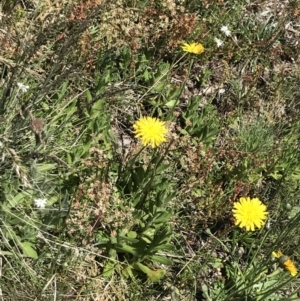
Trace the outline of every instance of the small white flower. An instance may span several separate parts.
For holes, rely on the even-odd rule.
[[[44,199],[38,198],[34,200],[35,206],[41,208],[45,208],[46,202],[47,204],[47,199]]]
[[[17,85],[19,89],[20,90],[24,93],[28,91],[27,90],[29,89],[29,86],[27,85],[22,84],[24,83],[17,83]]]
[[[285,115],[286,111],[285,113],[285,106],[281,106],[279,109],[279,110],[281,114],[281,115]]]
[[[231,34],[230,29],[229,31],[228,26],[222,26],[220,30],[227,36],[230,36]]]
[[[224,88],[220,88],[222,89],[219,89],[218,93],[220,94],[224,94],[226,90]]]
[[[217,45],[217,47],[221,47],[223,45],[223,41],[215,37],[214,39]]]

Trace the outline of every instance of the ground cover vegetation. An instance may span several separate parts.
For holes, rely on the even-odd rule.
[[[300,1],[188,0],[62,0],[54,1],[22,0],[3,0],[0,5],[0,233],[0,300],[84,300],[111,301],[170,300],[174,301],[299,300],[300,226],[300,122],[299,118],[300,82]]]

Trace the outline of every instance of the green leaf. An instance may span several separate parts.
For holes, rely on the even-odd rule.
[[[0,256],[7,256],[14,255],[14,253],[7,251],[0,251]]]
[[[296,180],[300,180],[300,173],[299,169],[295,169],[297,170],[291,175],[292,178]]]
[[[152,73],[151,75],[148,70],[145,70],[143,74],[143,77],[147,83],[152,77]]]
[[[299,215],[300,209],[297,205],[296,207],[292,207],[291,212],[290,210],[289,216],[290,218],[294,218],[298,213]]]
[[[128,237],[131,238],[136,238],[137,236],[137,232],[133,231],[129,231],[127,234]]]
[[[161,164],[161,166],[160,164],[156,170],[156,173],[161,173],[163,171],[167,170],[169,168],[169,164]]]
[[[132,266],[130,265],[129,264],[126,268],[122,269],[122,275],[126,278],[134,278],[133,269],[132,271]]]
[[[129,237],[130,236],[120,235],[119,234],[119,238],[126,241],[127,242],[133,243],[137,243],[139,241],[137,239]]]
[[[178,87],[174,87],[172,90],[172,88],[167,91],[166,96],[169,99],[173,99],[179,97],[182,91],[182,87],[176,88]]]
[[[23,203],[27,201],[25,200],[31,199],[33,198],[34,192],[33,190],[26,190],[28,191],[23,191],[17,194],[16,196],[12,197],[8,197],[8,199],[9,203],[4,206],[8,209],[14,207],[18,205],[25,204]]]
[[[72,161],[72,157],[70,153],[67,153],[67,161],[68,165],[71,165],[73,160]]]
[[[32,244],[29,242],[21,242],[20,245],[25,256],[28,257],[35,259],[38,259],[38,256],[36,251],[32,248]]]
[[[104,267],[102,275],[103,277],[108,278],[112,276],[116,268],[116,263],[115,263],[112,261],[108,261]]]
[[[103,99],[99,99],[98,101],[94,103],[90,111],[90,118],[92,119],[101,117],[100,116],[100,112],[102,112],[104,108],[105,104],[105,100]]]
[[[86,90],[85,93],[86,99],[87,97],[88,102],[91,102],[92,100],[92,96],[89,90]]]
[[[132,265],[134,268],[143,272],[149,277],[152,282],[159,282],[165,275],[166,271],[161,269],[153,270],[152,270],[146,266],[140,263],[136,263]]]
[[[141,240],[147,243],[148,244],[150,244],[152,241],[153,237],[151,237],[147,235],[142,235],[141,238]]]
[[[149,227],[151,228],[147,228],[149,229],[143,231],[143,235],[147,235],[145,236],[149,237],[153,238],[155,234],[155,228]]]
[[[179,101],[179,99],[173,99],[165,103],[165,106],[170,109],[174,108],[178,103]]]
[[[162,92],[166,85],[166,82],[162,81],[164,82],[159,83],[159,84],[154,86],[153,90],[156,92]]]
[[[165,257],[157,255],[152,255],[151,258],[153,261],[158,262],[165,265],[171,266],[173,264],[172,260],[169,259]]]
[[[38,164],[36,165],[36,169],[40,172],[48,171],[56,168],[56,164],[52,164],[48,163],[50,164]]]
[[[163,244],[159,245],[153,248],[152,250],[155,251],[163,251],[161,250],[168,251],[166,250],[171,251],[175,250],[174,249],[174,246],[170,244]]]
[[[116,244],[116,249],[120,251],[122,251],[126,253],[129,253],[135,256],[137,256],[141,255],[142,251],[137,248],[124,244],[118,244],[117,246]]]
[[[166,212],[162,212],[157,214],[156,214],[154,218],[153,223],[157,224],[160,223],[168,221],[170,217],[172,214],[173,213]]]

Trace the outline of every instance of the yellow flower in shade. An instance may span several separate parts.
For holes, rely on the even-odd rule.
[[[297,269],[295,265],[291,259],[287,256],[283,255],[281,251],[277,251],[279,252],[272,252],[272,256],[279,259],[279,263],[281,267],[282,267],[286,270],[290,272],[290,273],[293,277],[297,275]]]
[[[234,208],[232,209],[233,215],[235,219],[235,225],[237,225],[241,228],[245,227],[247,231],[254,231],[256,226],[259,230],[264,224],[267,217],[268,212],[266,210],[266,206],[257,198],[250,199],[249,197],[241,197],[239,201],[234,203]]]
[[[183,51],[195,54],[200,54],[204,52],[204,46],[200,43],[183,43],[182,47],[181,45]]]
[[[149,117],[143,117],[138,120],[138,122],[137,120],[133,126],[135,135],[136,138],[140,138],[143,146],[151,145],[153,149],[154,147],[158,146],[166,140],[165,136],[167,132],[167,127],[166,129],[165,123],[155,118]]]

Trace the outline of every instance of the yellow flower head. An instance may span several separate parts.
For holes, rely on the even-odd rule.
[[[235,219],[235,224],[241,228],[245,227],[247,231],[255,231],[255,226],[259,229],[264,225],[267,217],[268,212],[266,210],[266,206],[257,198],[250,199],[249,197],[241,197],[239,201],[234,203],[234,208],[232,209],[233,215]]]
[[[146,146],[147,145],[151,145],[153,149],[154,147],[158,146],[166,140],[165,136],[167,132],[167,127],[166,129],[165,123],[155,118],[149,117],[142,117],[138,121],[137,120],[133,126],[136,139],[137,138],[141,138],[142,145]]]
[[[183,43],[183,45],[181,47],[183,51],[195,54],[200,54],[204,52],[204,46],[200,43]]]
[[[297,275],[297,269],[295,265],[291,259],[287,256],[283,255],[281,251],[276,252],[272,252],[272,256],[279,259],[279,263],[281,267],[282,267],[286,270],[290,272],[290,273],[293,277]]]

